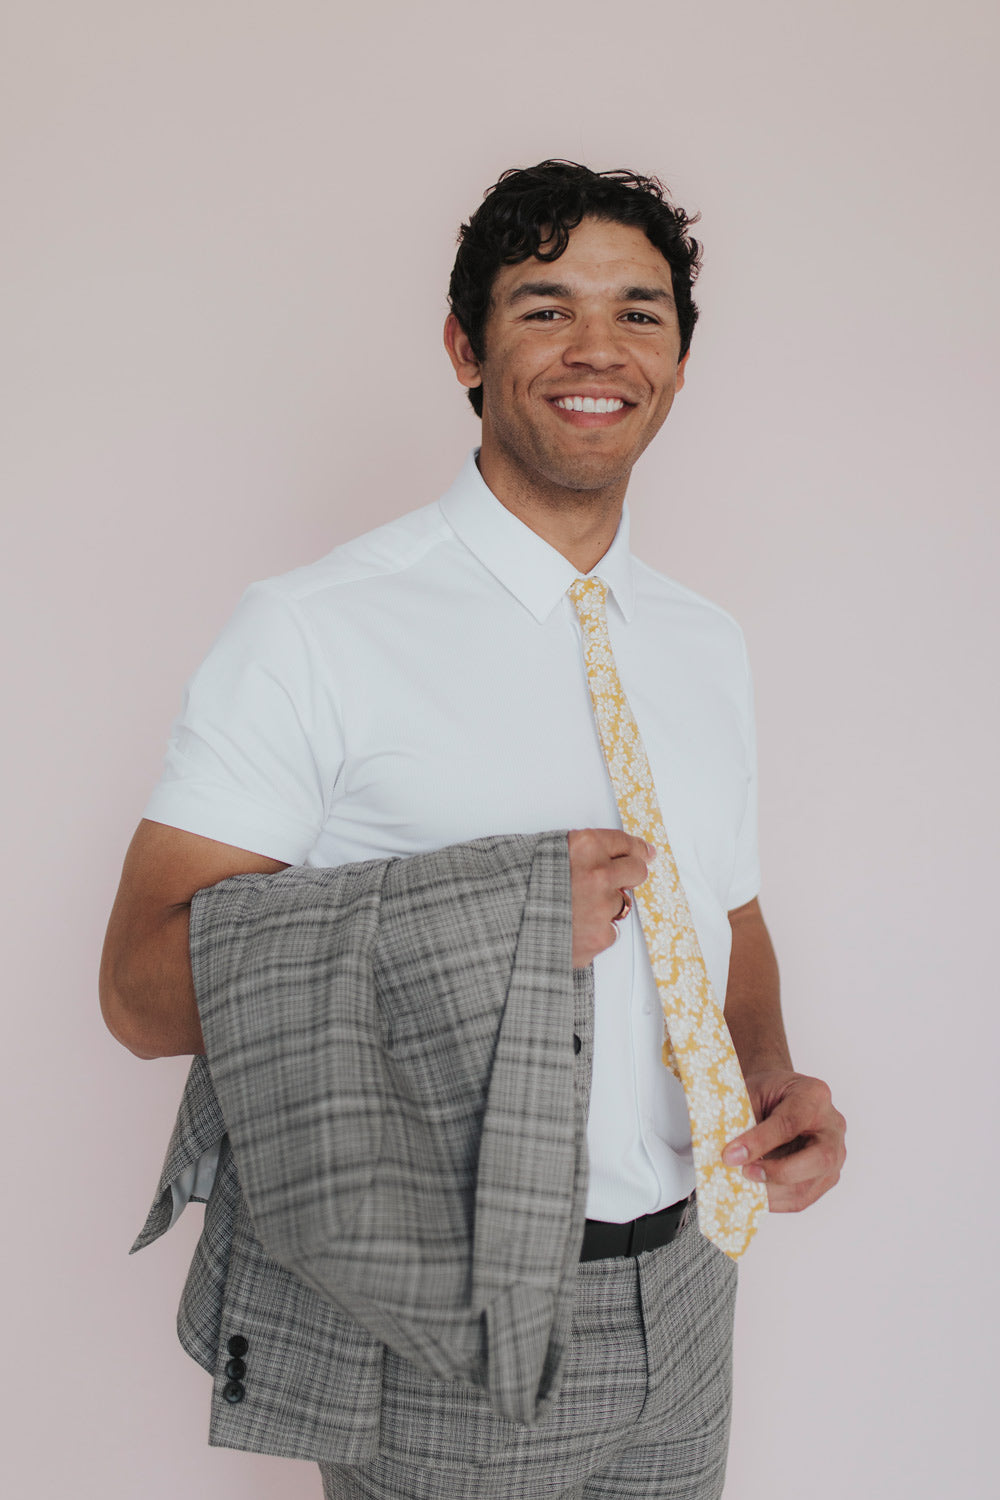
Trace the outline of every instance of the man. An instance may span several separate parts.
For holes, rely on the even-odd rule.
[[[569,828],[573,966],[595,969],[594,1054],[587,1137],[590,1171],[573,1351],[556,1415],[523,1431],[491,1411],[481,1392],[427,1377],[397,1358],[384,1366],[381,1452],[368,1464],[322,1463],[327,1496],[719,1496],[725,1464],[734,1268],[682,1210],[695,1184],[686,1093],[660,1056],[663,1020],[646,942],[631,901],[655,859],[675,859],[710,981],[719,995],[758,1124],[727,1143],[723,1161],[765,1189],[773,1212],[803,1209],[838,1180],[845,1128],[824,1084],[793,1072],[781,1022],[776,964],[757,898],[753,721],[742,637],[725,614],[638,563],[629,553],[624,498],[632,467],[663,423],[685,378],[696,311],[690,292],[700,256],[686,217],[651,179],[551,162],[503,175],[461,233],[444,344],[482,424],[482,444],[445,497],[303,569],[251,589],[189,688],[162,778],[127,855],[102,964],[102,1004],[110,1029],[141,1058],[201,1052],[204,1046],[187,945],[192,895],[234,874],[412,855],[486,835]],[[578,618],[566,589],[594,574],[607,586],[607,622],[614,659],[648,754],[670,847],[654,852],[642,836],[625,834],[590,703]]]

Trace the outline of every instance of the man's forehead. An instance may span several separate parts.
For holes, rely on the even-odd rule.
[[[651,300],[672,301],[672,277],[668,261],[639,227],[586,219],[570,233],[567,249],[557,259],[542,259],[537,255],[499,270],[493,288],[495,302],[520,301],[531,295],[569,298],[584,290],[597,291],[627,300]]]

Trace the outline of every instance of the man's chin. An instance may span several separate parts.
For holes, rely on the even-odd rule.
[[[548,468],[547,477],[554,486],[583,497],[589,494],[596,494],[627,483],[633,465],[620,459],[616,461],[596,455],[568,458],[562,457],[554,460]]]
[[[553,499],[578,495],[582,504],[588,497],[626,486],[637,454],[632,449],[615,451],[605,442],[540,440],[541,434],[494,432],[491,440],[512,469],[518,471],[531,489],[537,492],[549,490]]]

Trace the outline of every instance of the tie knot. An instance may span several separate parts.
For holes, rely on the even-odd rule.
[[[607,585],[599,577],[592,576],[584,578],[577,578],[567,591],[575,606],[578,614],[582,618],[587,613],[599,615],[603,614],[607,593]]]

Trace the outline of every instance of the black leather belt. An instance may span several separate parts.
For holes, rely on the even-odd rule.
[[[656,1213],[643,1216],[625,1224],[587,1219],[580,1257],[581,1261],[603,1258],[636,1256],[645,1251],[657,1248],[672,1241],[695,1213],[695,1193],[691,1192],[690,1196]]]

